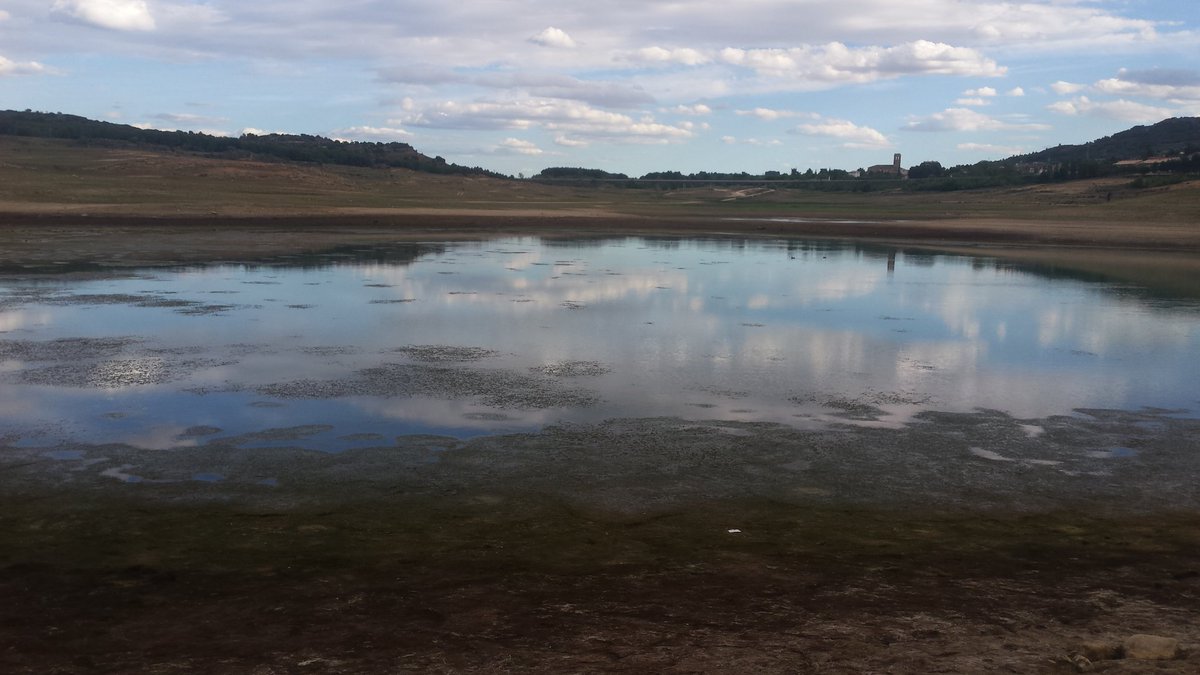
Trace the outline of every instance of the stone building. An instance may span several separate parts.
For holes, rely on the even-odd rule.
[[[893,163],[889,165],[874,165],[867,168],[867,174],[875,174],[892,175],[900,177],[907,177],[907,171],[901,167],[901,153],[895,153],[893,157]]]

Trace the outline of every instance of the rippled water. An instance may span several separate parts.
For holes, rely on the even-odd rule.
[[[0,438],[18,444],[119,442],[149,448],[224,443],[245,446],[298,445],[332,451],[383,443],[398,435],[420,433],[466,436],[612,418],[671,416],[699,420],[772,421],[798,426],[898,424],[920,410],[998,409],[1025,419],[1068,413],[1079,408],[1167,408],[1192,417],[1200,411],[1200,302],[1158,299],[1139,287],[1063,277],[988,260],[855,245],[774,240],[620,238],[586,240],[516,238],[489,241],[409,243],[282,259],[271,264],[157,269],[83,281],[51,276],[3,284],[0,301]]]

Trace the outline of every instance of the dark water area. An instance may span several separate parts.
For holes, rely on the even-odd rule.
[[[121,444],[138,448],[295,446],[335,453],[419,434],[467,438],[616,419],[671,418],[700,422],[775,423],[806,430],[841,425],[897,428],[923,412],[991,410],[1029,421],[1083,409],[1168,411],[1173,418],[1200,415],[1200,300],[1157,296],[1147,288],[980,258],[829,242],[625,237],[588,239],[514,238],[485,241],[405,243],[285,257],[259,265],[225,264],[104,274],[23,276],[0,286],[0,432],[5,445],[69,449],[72,444]],[[220,474],[204,473],[197,481],[220,481]],[[1026,430],[1033,438],[1043,430],[1031,421]]]

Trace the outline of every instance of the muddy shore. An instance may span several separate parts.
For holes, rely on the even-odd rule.
[[[1167,411],[1094,411],[1053,418],[1019,420],[994,411],[926,414],[897,430],[846,424],[812,432],[771,425],[635,419],[473,439],[413,436],[380,439],[376,446],[334,455],[293,443],[262,450],[252,437],[221,437],[218,430],[195,430],[196,443],[154,451],[116,444],[41,445],[0,432],[0,668],[14,673],[711,672],[966,672],[1079,673],[1083,653],[1097,673],[1200,671],[1200,506],[1200,425]],[[723,233],[710,222],[510,216],[480,222],[474,214],[387,222],[361,214],[345,220],[212,220],[8,218],[0,229],[2,273],[25,278],[52,270],[109,274],[134,267],[253,260],[375,243],[521,232],[539,234]],[[898,237],[894,223],[878,236],[941,246],[988,246],[995,255],[1048,256],[1044,264],[1097,266],[1116,255],[1139,284],[1169,265],[1185,278],[1198,262],[1190,252],[1118,255],[1108,247],[1023,249],[1012,244],[1068,242],[1036,237],[1008,240],[920,226]],[[1145,632],[1176,639],[1182,647],[1167,661],[1120,658],[1122,640]],[[753,234],[849,237],[846,223],[765,224]],[[303,429],[262,430],[273,439],[303,438]],[[884,224],[860,223],[855,236],[871,236]],[[1089,652],[1085,642],[1114,646],[1110,653]],[[1105,456],[1114,447],[1135,449],[1135,456]],[[219,472],[220,483],[193,478]]]
[[[10,240],[37,236],[41,232],[125,233],[155,237],[168,233],[191,236],[194,229],[253,233],[286,232],[358,238],[366,236],[409,237],[432,233],[474,236],[495,236],[524,233],[555,236],[667,234],[686,235],[786,236],[952,244],[1006,244],[1200,251],[1200,231],[1194,225],[1114,222],[1091,220],[1029,220],[1006,218],[841,219],[824,217],[802,218],[793,213],[768,211],[751,216],[717,217],[680,214],[655,216],[622,214],[597,210],[563,211],[519,209],[490,210],[470,209],[340,209],[311,213],[265,212],[257,214],[134,214],[100,209],[95,213],[48,211],[0,211],[0,235]],[[178,249],[179,254],[193,256],[192,249]]]
[[[905,672],[1076,672],[1069,659],[1090,642],[1118,644],[1130,634],[1151,633],[1178,639],[1186,650],[1167,662],[1112,659],[1097,663],[1109,672],[1193,672],[1200,663],[1196,612],[1200,604],[1200,493],[1186,476],[1195,476],[1200,426],[1160,414],[1093,411],[1086,416],[1018,421],[999,414],[930,415],[900,431],[846,427],[810,433],[772,425],[703,425],[667,419],[624,421],[462,441],[440,437],[401,437],[375,447],[331,456],[297,447],[253,450],[246,438],[162,451],[112,445],[63,448],[3,447],[0,538],[3,544],[2,662],[6,672]],[[1101,458],[1092,450],[1116,442],[1138,447],[1137,459]],[[220,484],[188,480],[201,468],[223,473]],[[1010,456],[971,455],[972,444],[1006,448]],[[1032,422],[1047,430],[1034,439],[1021,430]]]

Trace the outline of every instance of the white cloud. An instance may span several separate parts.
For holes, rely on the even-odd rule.
[[[619,60],[629,61],[637,63],[650,64],[676,64],[688,66],[697,66],[711,62],[711,57],[698,50],[690,48],[678,48],[668,49],[656,46],[650,46],[620,56]]]
[[[280,131],[269,131],[252,127],[247,127],[242,129],[240,135],[246,135],[265,136],[275,134],[285,134],[288,132]]]
[[[43,65],[35,61],[21,62],[15,62],[0,55],[0,77],[12,75],[31,75],[48,73],[48,69]]]
[[[805,135],[830,137],[844,141],[844,146],[854,148],[878,148],[892,145],[891,141],[882,133],[870,127],[856,125],[851,121],[827,118],[817,122],[802,124],[795,128],[797,132]]]
[[[496,152],[535,156],[544,154],[544,151],[535,144],[531,142],[510,137],[500,142],[499,146],[496,148]]]
[[[1200,101],[1200,82],[1178,84],[1166,82],[1146,82],[1124,79],[1125,72],[1120,77],[1105,79],[1094,84],[1094,90],[1107,94],[1122,96],[1132,96],[1157,99],[1180,103]]]
[[[576,137],[600,138],[629,143],[665,143],[685,140],[693,136],[693,132],[681,125],[670,125],[657,122],[648,116],[636,119],[628,115],[598,109],[579,102],[550,99],[528,99],[516,101],[479,101],[467,103],[448,101],[417,110],[403,118],[403,122],[413,126],[462,129],[508,129],[521,130],[539,128]]]
[[[141,122],[129,125],[139,129],[163,131],[173,132],[181,130],[177,124],[173,126],[169,125],[165,126],[146,122]],[[232,135],[227,130],[212,128],[196,128],[190,130],[200,133],[218,137],[228,137]]]
[[[811,117],[816,118],[817,116],[810,114],[791,111],[773,109],[762,107],[758,107],[751,110],[735,110],[736,114],[742,116],[753,116],[765,121],[772,121],[783,118],[802,117]]]
[[[921,40],[890,47],[851,48],[837,41],[820,46],[805,46],[787,49],[748,49],[726,48],[720,51],[719,58],[724,63],[749,69],[764,77],[831,83],[862,83],[908,75],[936,74],[970,76],[1001,76],[1005,69],[973,49]]]
[[[956,148],[960,150],[981,153],[990,156],[1001,156],[1005,157],[1009,156],[1022,154],[1026,152],[1024,148],[1017,146],[1009,146],[981,143],[970,142],[957,144]]]
[[[975,89],[969,89],[963,92],[963,96],[968,97],[993,97],[997,96],[997,90],[991,87],[982,87]]]
[[[1072,94],[1080,91],[1084,89],[1086,85],[1067,82],[1059,80],[1050,85],[1051,89],[1057,94],[1062,95]]]
[[[332,131],[333,137],[340,140],[376,141],[385,142],[402,141],[412,137],[412,133],[401,128],[391,127],[357,126]],[[263,135],[257,131],[250,131],[258,135]]]
[[[720,138],[721,142],[725,144],[730,145],[735,144],[737,141],[736,137],[727,135]]]
[[[577,46],[573,38],[564,31],[554,27],[548,27],[540,33],[530,38],[529,42],[542,46],[547,47],[571,49]]]
[[[160,113],[152,116],[155,119],[175,124],[181,127],[192,127],[207,126],[223,124],[229,121],[228,118],[200,115],[185,113]]]
[[[145,0],[56,0],[50,9],[53,13],[85,23],[104,28],[123,31],[150,31],[156,29],[156,23]]]
[[[1173,116],[1174,112],[1170,109],[1148,105],[1123,99],[1102,102],[1090,100],[1087,96],[1081,96],[1069,101],[1059,101],[1046,107],[1053,112],[1069,116],[1097,116],[1121,121],[1146,123],[1157,122]]]
[[[2,10],[0,10],[0,21],[4,21],[10,19],[11,15],[6,11]]]
[[[1013,88],[1006,92],[1006,96],[1017,97],[1021,97],[1025,96],[1025,91],[1022,87],[1018,86]]]
[[[466,74],[441,66],[425,64],[411,64],[403,67],[386,69],[379,74],[388,82],[429,86],[446,85],[466,85],[512,92],[522,92],[531,97],[546,97],[570,99],[608,107],[632,107],[654,102],[654,98],[636,83],[595,80],[585,80],[563,74],[540,71],[514,70]]]
[[[696,104],[694,105],[679,105],[668,109],[664,109],[663,112],[671,112],[684,115],[699,116],[708,115],[712,113],[712,109],[708,106],[704,104]]]
[[[995,118],[967,108],[949,108],[944,111],[923,117],[911,117],[903,129],[914,131],[944,132],[949,131],[990,131],[1013,130],[1048,130],[1049,126],[1044,124],[1021,122],[1010,122]]]
[[[967,106],[982,106],[989,105],[989,101],[983,98],[962,98],[956,99],[955,103],[958,105]]]
[[[582,147],[587,147],[591,144],[586,141],[579,139],[574,139],[562,134],[560,134],[555,136],[554,143],[560,146],[577,148]]]

